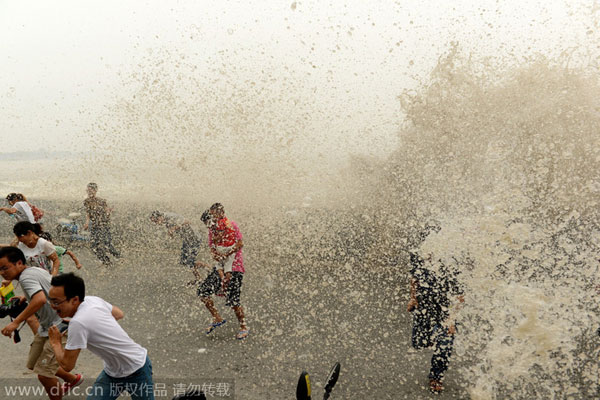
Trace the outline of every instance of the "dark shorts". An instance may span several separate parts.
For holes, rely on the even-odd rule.
[[[226,306],[233,307],[242,305],[240,303],[241,289],[243,278],[243,272],[234,271],[228,286],[225,291],[226,301]],[[212,271],[200,285],[197,291],[198,296],[203,297],[209,297],[218,292],[221,287],[221,279],[215,267]]]

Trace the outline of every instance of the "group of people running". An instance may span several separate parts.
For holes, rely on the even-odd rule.
[[[44,231],[40,220],[44,213],[29,202],[22,194],[12,193],[7,196],[8,206],[0,209],[16,219],[13,231],[15,238],[10,244],[0,245],[0,274],[5,288],[17,281],[25,295],[10,300],[28,303],[26,308],[0,331],[4,335],[10,337],[27,323],[34,335],[26,366],[35,373],[51,400],[59,399],[83,381],[82,375],[72,373],[81,350],[86,348],[104,360],[104,369],[93,384],[87,399],[116,399],[124,389],[135,399],[154,399],[152,365],[146,349],[132,340],[117,322],[125,315],[121,309],[96,296],[86,296],[84,279],[72,273],[64,273],[63,255],[69,255],[79,270],[82,266],[74,252],[53,243],[51,235]],[[189,268],[196,278],[188,284],[197,287],[197,294],[213,318],[205,333],[209,334],[226,323],[214,304],[213,295],[225,297],[225,304],[233,310],[239,322],[238,340],[247,339],[249,332],[240,298],[245,270],[242,251],[244,245],[241,231],[235,222],[227,218],[222,204],[216,202],[200,216],[208,232],[208,245],[214,263],[207,263],[197,260],[202,241],[188,220],[177,214],[155,210],[149,216],[150,221],[166,228],[169,235],[182,239],[180,264]],[[464,301],[462,291],[454,273],[437,259],[411,252],[411,289],[408,310],[413,313],[413,327],[412,344],[414,348],[434,347],[429,377],[431,391],[437,393],[443,390],[443,380],[451,356],[456,329],[450,296],[456,296],[460,304]],[[120,259],[120,253],[112,243],[110,222],[112,210],[104,199],[97,196],[98,185],[90,183],[87,188],[85,229],[90,229],[90,248],[104,266],[113,265],[109,254]],[[204,278],[200,268],[210,269]],[[422,242],[430,232],[424,232]]]
[[[178,235],[182,240],[180,264],[191,269],[196,279],[190,282],[189,285],[198,285],[197,293],[212,316],[213,321],[206,330],[206,334],[210,334],[217,328],[226,323],[216,308],[211,296],[215,295],[227,297],[225,304],[233,309],[241,328],[236,336],[239,341],[248,338],[249,332],[245,319],[244,310],[240,302],[242,284],[245,271],[242,250],[244,245],[241,231],[236,223],[226,217],[223,205],[219,203],[215,203],[201,215],[201,220],[208,230],[208,243],[211,255],[215,263],[211,265],[201,261],[196,260],[201,244],[201,240],[192,227],[190,222],[180,215],[156,210],[151,213],[150,220],[156,224],[165,226],[170,236]],[[203,279],[199,268],[206,268],[210,270],[209,274]]]
[[[81,263],[72,251],[53,244],[51,235],[43,231],[43,226],[32,210],[33,206],[20,194],[12,193],[7,196],[9,206],[0,209],[16,219],[13,231],[15,238],[10,244],[0,245],[0,274],[3,278],[2,285],[20,287],[25,296],[13,296],[10,301],[28,305],[0,331],[4,336],[12,337],[27,323],[34,335],[26,366],[35,373],[51,400],[58,400],[84,381],[82,374],[72,373],[81,350],[86,348],[103,360],[104,368],[87,393],[87,399],[117,399],[125,390],[135,399],[154,399],[152,365],[146,349],[131,339],[117,321],[125,316],[122,310],[99,297],[86,295],[84,279],[73,273],[64,273],[61,258],[65,253],[72,258],[77,268],[81,269]],[[202,242],[188,221],[177,214],[155,211],[149,216],[152,222],[165,226],[171,236],[177,235],[183,239],[180,263],[190,268],[196,279],[189,283],[197,285],[197,293],[214,319],[205,331],[207,335],[227,322],[216,309],[212,295],[225,296],[227,306],[232,308],[240,324],[236,339],[245,340],[249,333],[240,299],[244,272],[242,235],[237,224],[226,217],[224,207],[217,202],[203,213],[201,219],[208,230],[208,243],[214,263],[209,264],[196,260]],[[113,263],[107,254],[120,258],[120,252],[113,247],[110,229],[110,210],[105,200],[96,196],[98,188],[94,182],[87,185],[88,196],[84,202],[86,213],[85,229],[90,229],[90,248],[105,266]],[[203,280],[200,268],[211,269]]]

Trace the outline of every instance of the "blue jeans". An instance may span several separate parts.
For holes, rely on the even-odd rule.
[[[129,376],[121,378],[115,378],[108,375],[103,370],[97,378],[92,388],[90,393],[87,397],[87,400],[113,400],[118,398],[123,391],[127,391],[134,400],[154,400],[154,388],[152,376],[152,365],[150,360],[147,356],[144,366],[139,369]]]
[[[431,360],[431,367],[429,375],[429,379],[432,379],[440,381],[443,379],[444,375],[448,368],[449,364],[449,358],[451,357],[453,348],[454,336],[448,332],[448,328],[440,324],[436,324],[433,329],[432,336],[434,346],[434,353]]]

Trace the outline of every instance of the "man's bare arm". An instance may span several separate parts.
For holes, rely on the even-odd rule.
[[[124,313],[121,309],[116,306],[113,305],[113,307],[111,311],[111,313],[116,320],[120,320],[120,319],[124,318]]]
[[[49,339],[51,345],[55,355],[56,359],[61,367],[66,371],[70,372],[75,366],[81,349],[70,350],[64,349],[61,342],[62,334],[56,326],[51,326],[48,331]]]

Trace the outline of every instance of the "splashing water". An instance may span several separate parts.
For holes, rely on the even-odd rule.
[[[403,106],[409,121],[400,133],[401,145],[391,158],[377,167],[370,166],[387,185],[380,191],[385,197],[383,204],[395,205],[416,228],[432,216],[440,221],[441,231],[428,237],[419,251],[460,267],[467,303],[461,313],[462,325],[457,341],[457,352],[465,385],[473,399],[518,398],[551,398],[558,394],[567,398],[590,398],[598,395],[598,345],[595,331],[598,325],[595,286],[598,262],[597,196],[600,161],[600,104],[596,95],[600,89],[597,78],[589,68],[566,68],[563,63],[540,58],[510,70],[496,70],[488,65],[476,65],[455,47],[433,72],[431,81],[423,90],[403,97]]]
[[[148,296],[146,274],[163,286],[158,263],[168,264],[176,246],[161,239],[147,244],[145,238],[161,235],[146,223],[150,208],[139,204],[159,199],[191,216],[198,213],[188,205],[208,204],[217,198],[236,212],[245,204],[253,213],[241,213],[256,279],[250,310],[263,337],[246,363],[263,369],[248,379],[256,392],[256,376],[279,381],[265,384],[283,398],[282,377],[303,362],[317,364],[324,356],[349,355],[347,387],[395,397],[397,371],[406,360],[392,357],[407,352],[375,310],[389,304],[388,287],[372,290],[369,271],[395,263],[406,276],[406,252],[417,241],[413,239],[430,219],[438,220],[441,230],[427,238],[418,249],[460,269],[466,299],[451,369],[459,369],[461,383],[473,399],[522,398],[598,398],[598,313],[596,285],[600,244],[597,197],[600,191],[600,106],[596,49],[577,48],[556,58],[540,55],[513,61],[467,55],[454,43],[418,88],[402,93],[399,101],[403,115],[396,140],[384,143],[390,157],[349,155],[357,143],[370,145],[373,139],[367,133],[355,143],[345,140],[356,132],[332,124],[348,116],[321,97],[311,77],[274,63],[266,71],[229,62],[236,58],[225,50],[198,66],[187,51],[173,48],[149,49],[136,66],[121,72],[122,85],[94,124],[81,133],[91,148],[83,162],[62,158],[53,162],[69,164],[60,168],[36,166],[70,182],[61,186],[61,195],[71,188],[81,197],[83,185],[99,176],[103,187],[125,200],[136,199],[135,208],[129,202],[123,230],[137,266],[134,289]],[[155,312],[159,321],[168,318],[173,337],[184,343],[195,335],[204,315],[184,291],[154,295],[157,305],[138,302],[139,315]],[[228,372],[238,371],[236,348],[209,342],[228,357]],[[2,184],[8,193],[32,175],[27,171]],[[172,351],[195,363],[199,350]],[[169,288],[179,285],[180,271],[169,273]],[[306,5],[292,2],[289,11],[299,15]],[[8,160],[7,171],[22,167],[22,160]],[[45,179],[35,184],[55,196]],[[598,21],[590,21],[590,38],[598,28]],[[157,348],[170,355],[169,343]],[[384,357],[399,364],[381,365]],[[161,366],[171,368],[165,355]],[[334,297],[329,305],[324,292]],[[269,363],[274,358],[284,366]]]

